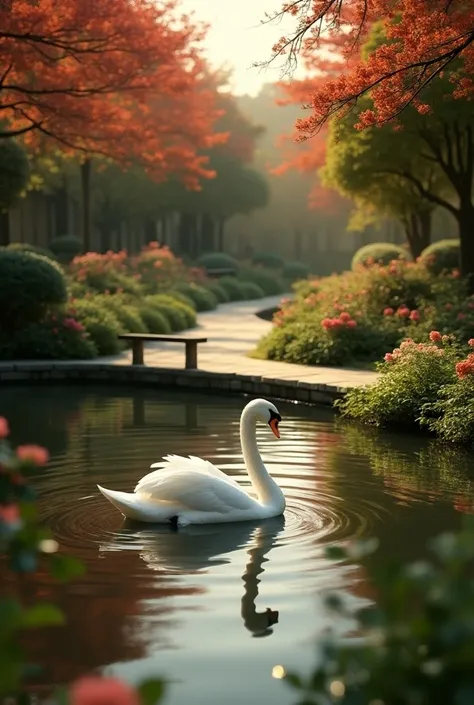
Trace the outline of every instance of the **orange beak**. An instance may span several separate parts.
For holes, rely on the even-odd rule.
[[[278,419],[274,418],[270,420],[269,425],[276,438],[280,439],[280,434],[278,426]]]

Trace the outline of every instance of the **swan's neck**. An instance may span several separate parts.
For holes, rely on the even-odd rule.
[[[250,411],[245,409],[241,417],[240,426],[240,430],[242,449],[245,465],[254,489],[257,493],[258,499],[262,504],[281,504],[284,509],[284,496],[281,490],[277,484],[269,474],[262,460],[257,446],[256,435],[256,418]]]

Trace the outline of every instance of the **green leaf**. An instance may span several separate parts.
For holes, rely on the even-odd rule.
[[[157,705],[162,699],[165,693],[165,682],[160,679],[153,679],[142,682],[138,689],[142,705]]]
[[[62,612],[58,607],[51,603],[39,603],[24,611],[22,617],[22,626],[28,628],[34,628],[46,626],[53,626],[62,625],[66,622]]]
[[[85,571],[84,565],[77,559],[73,557],[55,554],[51,554],[49,558],[50,572],[53,577],[62,582],[67,582],[83,574]]]

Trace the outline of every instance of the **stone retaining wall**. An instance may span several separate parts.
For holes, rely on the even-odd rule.
[[[332,405],[335,400],[344,396],[347,390],[333,385],[314,384],[293,380],[276,379],[258,376],[216,373],[198,370],[167,369],[160,367],[122,365],[85,362],[17,362],[15,363],[0,363],[0,391],[3,385],[12,384],[50,381],[58,381],[70,383],[85,382],[142,385],[151,385],[164,388],[195,389],[201,391],[223,392],[240,394],[246,393],[258,396],[267,396],[288,401],[296,401],[313,405]]]

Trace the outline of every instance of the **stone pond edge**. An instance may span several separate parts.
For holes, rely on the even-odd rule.
[[[122,365],[102,363],[78,362],[39,362],[22,362],[0,363],[0,388],[10,384],[46,381],[111,383],[137,385],[152,385],[158,388],[192,389],[201,391],[224,392],[272,397],[276,399],[313,405],[332,406],[335,400],[343,398],[348,388],[322,384],[314,384],[297,380],[281,379],[262,376],[192,370],[135,365]]]

